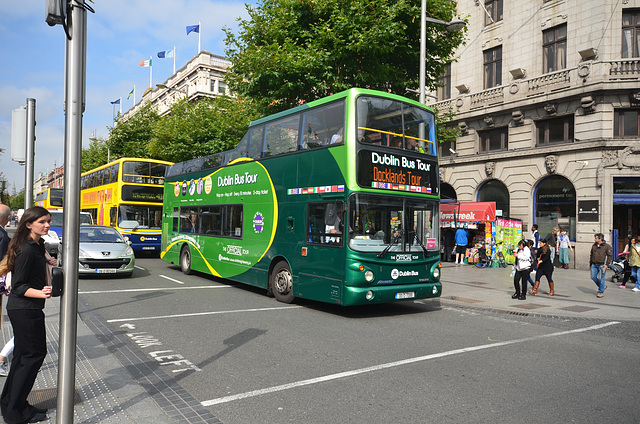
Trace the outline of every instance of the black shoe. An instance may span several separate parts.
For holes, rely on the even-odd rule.
[[[36,413],[45,414],[48,412],[48,409],[44,408],[40,408],[29,404],[28,407],[29,408],[34,412]]]
[[[43,421],[48,420],[48,418],[46,414],[42,413],[34,413],[31,418],[24,422],[27,423],[35,423]]]
[[[518,299],[519,300],[526,300],[526,294],[523,294],[519,296]]]
[[[517,299],[521,296],[520,293],[516,293],[512,295],[512,299]]]

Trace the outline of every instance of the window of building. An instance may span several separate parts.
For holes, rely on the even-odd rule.
[[[493,19],[493,22],[501,21],[503,18],[503,0],[485,0],[485,8],[487,12],[485,15],[485,26],[491,24]]]
[[[438,100],[445,100],[451,98],[451,65],[450,63],[446,65],[444,72],[441,76],[439,81],[439,85],[437,89],[437,96]]]
[[[539,121],[536,122],[537,139],[537,145],[544,145],[558,143],[574,142],[574,115],[567,115],[567,116],[551,119]]]
[[[636,109],[634,110],[616,110],[614,113],[614,137],[631,137],[635,138],[640,137],[640,109]]]
[[[502,211],[502,217],[508,217],[510,212],[510,197],[509,192],[505,184],[498,180],[494,179],[486,182],[479,188],[477,200],[479,202],[496,202],[496,210]]]
[[[547,73],[566,68],[566,57],[567,35],[567,25],[563,24],[547,30],[543,31],[543,72]]]
[[[502,47],[500,46],[495,48],[483,51],[484,61],[484,88],[486,89],[497,86],[502,85]]]
[[[226,94],[226,83],[222,81],[219,81],[218,86],[218,93],[223,95]]]
[[[635,58],[640,57],[640,9],[629,9],[623,11],[622,32],[622,58]]]
[[[455,143],[452,141],[446,141],[448,142],[444,142],[438,143],[439,152],[439,156],[442,157],[448,157],[452,155],[452,150],[455,151]]]
[[[478,132],[480,138],[480,142],[479,151],[484,152],[504,150],[508,149],[508,127],[504,127],[500,128]]]

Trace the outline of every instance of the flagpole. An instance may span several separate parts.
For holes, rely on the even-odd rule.
[[[135,107],[136,101],[136,87],[134,83],[133,94],[133,104]]]
[[[121,116],[122,114],[122,97],[120,97],[119,100],[119,112]]]
[[[199,54],[201,50],[201,38],[202,28],[200,20],[199,22],[199,29],[198,34],[199,39],[198,44],[198,51],[197,53]]]
[[[152,56],[150,56],[149,64],[150,72],[150,83],[149,87],[151,88],[153,87],[152,82]]]
[[[173,52],[173,75],[175,75],[176,71],[176,48],[174,45]]]

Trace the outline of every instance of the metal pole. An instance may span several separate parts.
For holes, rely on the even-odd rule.
[[[75,370],[76,363],[78,276],[80,191],[80,174],[82,139],[82,119],[85,101],[86,51],[86,13],[84,0],[77,0],[70,3],[70,16],[68,23],[71,38],[66,41],[65,94],[65,164],[64,185],[65,189],[64,204],[64,226],[65,230],[62,249],[62,266],[65,271],[64,280],[64,292],[61,298],[58,386],[57,414],[56,419],[57,424],[73,423],[74,410]]]
[[[35,122],[36,100],[32,98],[27,98],[26,117],[26,141],[25,192],[25,209],[34,206],[34,195],[33,191],[34,179],[34,167],[35,145]]]

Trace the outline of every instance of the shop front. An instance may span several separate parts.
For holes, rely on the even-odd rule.
[[[459,202],[455,203],[440,204],[440,224],[442,228],[441,232],[454,231],[458,228],[463,228],[467,230],[469,238],[467,253],[467,262],[472,258],[478,247],[483,245],[492,248],[487,250],[487,254],[494,254],[496,248],[501,250],[507,262],[512,264],[514,260],[513,250],[522,236],[522,221],[513,219],[500,218],[496,216],[496,206],[495,202]]]

